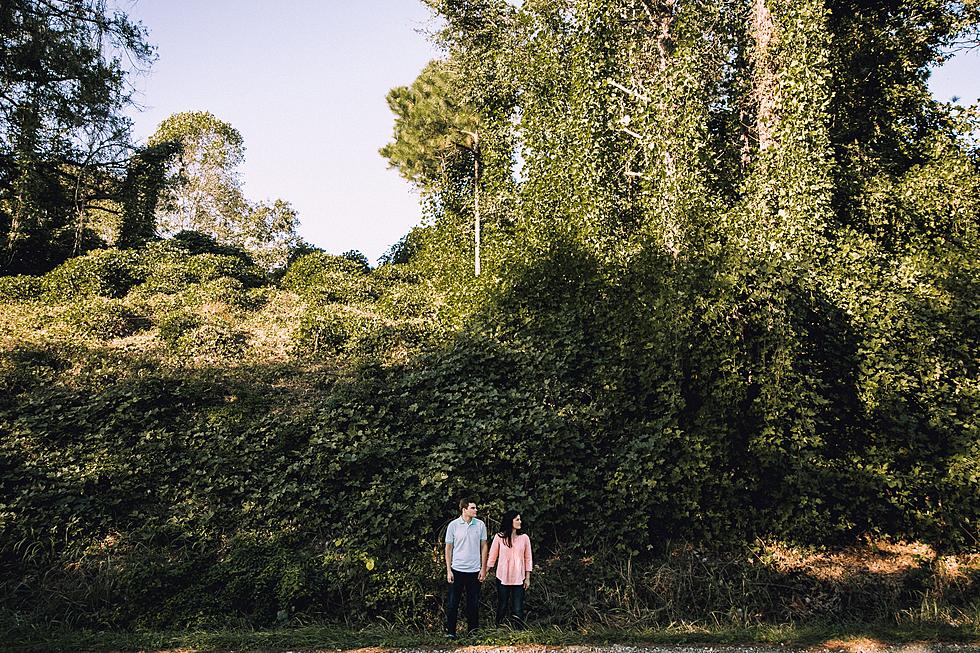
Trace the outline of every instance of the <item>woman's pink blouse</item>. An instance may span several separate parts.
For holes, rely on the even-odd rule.
[[[489,553],[488,568],[497,565],[496,578],[504,585],[523,585],[526,572],[532,571],[532,556],[530,539],[525,533],[512,539],[512,546],[508,547],[499,534],[494,536]]]

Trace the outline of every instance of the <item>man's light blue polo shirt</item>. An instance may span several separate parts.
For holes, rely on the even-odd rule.
[[[481,542],[487,541],[487,531],[485,523],[475,517],[467,524],[461,516],[448,525],[446,533],[446,544],[453,544],[451,567],[454,571],[467,572],[479,572],[481,568]]]

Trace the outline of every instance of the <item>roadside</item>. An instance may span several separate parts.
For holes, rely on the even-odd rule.
[[[568,630],[545,628],[522,631],[503,630],[482,632],[450,646],[439,634],[376,626],[362,629],[324,625],[262,631],[230,630],[169,632],[129,632],[58,631],[8,632],[0,636],[0,653],[53,653],[57,652],[124,653],[513,653],[945,653],[980,653],[980,634],[974,628],[928,627],[921,624],[913,628],[862,624],[836,626],[770,626],[741,629],[708,629],[682,625],[660,630]]]
[[[868,639],[850,641],[840,640],[831,640],[821,645],[805,647],[768,645],[764,646],[651,646],[629,645],[595,646],[578,645],[564,646],[525,645],[513,646],[466,646],[455,648],[405,648],[393,649],[369,648],[343,652],[348,653],[822,653],[980,653],[980,644],[940,643],[918,642],[913,643],[889,644]],[[321,653],[296,650],[283,653]]]

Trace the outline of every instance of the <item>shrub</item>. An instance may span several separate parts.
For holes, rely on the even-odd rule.
[[[304,313],[293,334],[294,350],[300,357],[329,357],[338,355],[349,350],[352,339],[367,332],[370,327],[368,319],[356,312],[335,305],[326,307],[310,306]]]
[[[182,339],[202,324],[202,319],[198,316],[186,311],[176,311],[165,316],[159,323],[159,336],[168,347],[175,350],[180,348]]]
[[[121,301],[94,297],[73,304],[65,315],[66,321],[76,330],[87,336],[105,339],[122,337],[130,335],[148,327],[149,321],[126,306]]]
[[[213,359],[222,359],[235,357],[240,355],[244,352],[247,341],[247,334],[231,325],[220,321],[208,321],[186,336],[183,341],[183,351],[189,355]]]
[[[341,256],[334,256],[321,252],[314,252],[300,257],[289,266],[281,282],[281,287],[295,292],[308,301],[316,303],[356,303],[371,300],[375,295],[370,286],[369,278],[364,265]]]
[[[434,319],[436,313],[431,294],[428,289],[420,285],[399,284],[386,289],[378,300],[377,305],[378,310],[388,316],[396,319],[401,318],[427,318]]]
[[[222,276],[217,278],[190,285],[181,293],[181,297],[188,303],[197,305],[212,303],[221,303],[240,308],[250,308],[253,304],[251,295],[240,280],[230,276]]]
[[[246,290],[245,298],[246,306],[255,309],[260,308],[269,302],[271,296],[275,289],[269,286],[261,286],[263,287],[251,288]]]
[[[172,237],[171,242],[184,251],[192,255],[205,254],[212,254],[235,257],[240,259],[245,263],[251,265],[253,260],[246,251],[240,248],[219,243],[214,237],[201,232],[190,230],[183,230]]]
[[[201,254],[190,257],[187,263],[187,269],[192,279],[196,282],[204,282],[224,277],[232,277],[248,287],[255,287],[261,285],[264,279],[260,270],[253,265],[237,257],[217,254]]]
[[[361,252],[357,250],[350,250],[341,254],[341,257],[350,261],[357,265],[362,273],[370,273],[371,269],[370,263],[366,256]]]
[[[139,258],[135,252],[119,250],[97,250],[85,255],[70,259],[47,274],[43,278],[43,287],[46,295],[51,299],[62,300],[92,295],[115,298],[125,295],[128,290],[140,280]]]
[[[381,320],[373,320],[366,324],[354,334],[349,347],[351,352],[367,357],[372,357],[382,360],[403,360],[411,353],[418,353],[423,347],[429,333],[419,321],[386,322]]]
[[[228,358],[240,355],[244,350],[247,340],[247,334],[239,329],[219,319],[208,320],[186,311],[179,311],[165,318],[160,324],[160,337],[174,354],[192,357],[202,357],[212,359]]]
[[[67,359],[52,346],[27,343],[10,350],[0,351],[0,404],[5,399],[12,399],[13,395],[41,384],[50,383],[70,365]]]
[[[36,298],[40,295],[43,290],[43,283],[41,277],[26,275],[17,275],[13,276],[6,276],[0,277],[0,301],[15,301],[28,300]]]
[[[248,288],[260,286],[264,281],[261,271],[253,265],[236,256],[209,253],[190,255],[168,243],[163,243],[148,249],[144,257],[145,280],[139,289],[145,293],[174,293],[179,292],[194,284],[211,281],[224,277],[233,278]]]

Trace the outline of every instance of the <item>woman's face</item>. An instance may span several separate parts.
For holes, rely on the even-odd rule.
[[[515,531],[520,529],[521,527],[521,517],[522,516],[518,515],[513,519],[512,524],[512,526]]]

